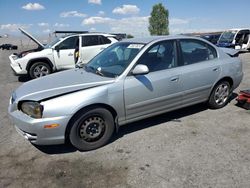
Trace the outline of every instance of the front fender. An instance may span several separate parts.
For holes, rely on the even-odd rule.
[[[64,115],[72,115],[78,111],[82,108],[91,104],[96,103],[102,101],[102,102],[106,101],[107,91],[106,87],[96,87],[98,88],[93,88],[75,92],[61,96],[54,98],[42,102],[40,103],[44,106],[44,110],[43,117],[54,117]]]
[[[88,106],[98,104],[102,104],[107,105],[111,107],[115,110],[118,117],[120,121],[124,120],[125,116],[123,94],[123,88],[120,84],[124,82],[117,82],[115,83],[109,84],[92,88],[87,89],[80,91],[75,92],[61,96],[41,102],[44,107],[44,111],[43,116],[45,118],[49,117],[66,116],[72,116],[80,110]]]

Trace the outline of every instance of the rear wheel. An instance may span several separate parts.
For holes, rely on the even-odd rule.
[[[42,77],[47,75],[51,73],[51,68],[47,63],[41,62],[37,62],[35,63],[30,67],[29,74],[32,79]]]
[[[229,82],[225,81],[221,81],[223,82],[219,82],[214,88],[210,96],[208,103],[210,107],[214,109],[218,109],[224,107],[228,102],[230,97],[231,91],[231,90]]]
[[[108,142],[112,135],[114,131],[114,119],[111,113],[107,110],[103,108],[97,108],[88,111],[75,117],[72,123],[71,128],[69,135],[70,142],[78,149],[83,151],[96,149],[104,145]]]

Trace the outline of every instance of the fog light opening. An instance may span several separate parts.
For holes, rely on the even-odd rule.
[[[18,63],[19,68],[22,70],[22,68],[20,64]]]

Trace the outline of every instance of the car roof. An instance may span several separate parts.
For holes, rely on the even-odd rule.
[[[201,38],[191,36],[181,35],[163,35],[161,36],[155,36],[139,38],[124,39],[120,42],[127,42],[138,43],[147,44],[151,42],[163,40],[178,39],[199,39]]]
[[[73,36],[89,36],[96,35],[100,35],[108,37],[114,37],[116,36],[111,34],[105,33],[100,33],[97,32],[93,33],[89,33],[75,34],[71,34],[60,37],[63,38]]]
[[[249,28],[234,28],[226,30],[227,31],[235,31],[246,30],[250,30]]]

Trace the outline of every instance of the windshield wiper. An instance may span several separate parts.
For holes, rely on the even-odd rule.
[[[97,72],[95,73],[101,76],[105,76],[104,75],[101,71],[101,67],[99,67],[95,70]]]
[[[86,65],[81,62],[75,64],[75,68],[84,68]]]
[[[99,67],[95,69],[94,67],[90,66],[84,66],[86,71],[89,72],[91,72],[97,74],[101,76],[105,76],[104,75],[101,71],[101,68]]]
[[[95,72],[95,68],[91,66],[86,65],[85,67],[84,65],[85,70],[88,72]]]

